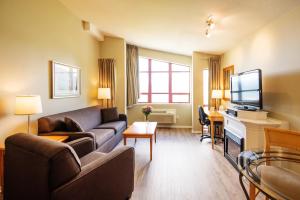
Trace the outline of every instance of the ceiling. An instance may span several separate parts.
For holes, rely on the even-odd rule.
[[[191,55],[193,51],[199,51],[209,53],[220,54],[225,52],[239,43],[244,38],[282,14],[299,5],[300,7],[300,0],[84,0],[60,0],[63,4],[79,17],[94,24],[100,31],[106,35],[124,38],[126,42],[143,47],[187,55]],[[206,21],[209,15],[214,15],[216,20],[216,27],[212,32],[210,38],[205,37]]]

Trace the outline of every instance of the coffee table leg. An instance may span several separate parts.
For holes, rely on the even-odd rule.
[[[124,146],[126,146],[126,140],[127,138],[123,136],[124,140]]]
[[[152,161],[152,137],[150,137],[150,161]]]

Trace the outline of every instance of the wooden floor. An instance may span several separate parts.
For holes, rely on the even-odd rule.
[[[243,193],[238,180],[238,173],[227,160],[223,157],[223,144],[216,145],[216,150],[212,150],[209,138],[200,143],[200,134],[192,134],[190,129],[158,129],[158,135],[157,142],[153,147],[153,159],[150,163],[149,156],[149,140],[139,138],[135,144],[134,139],[129,139],[127,145],[134,146],[136,154],[135,179],[135,187],[131,200],[202,200],[242,200],[246,199]]]

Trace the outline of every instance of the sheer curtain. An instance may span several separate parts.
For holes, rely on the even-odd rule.
[[[98,101],[100,101],[102,106],[111,107],[115,106],[115,60],[113,59],[99,59],[99,88],[110,88],[111,94],[111,99],[104,99]]]
[[[130,107],[137,103],[139,96],[139,75],[138,56],[138,47],[136,46],[131,45],[127,44],[126,49],[126,60],[127,80],[127,107]]]
[[[212,90],[221,90],[221,64],[220,57],[213,57],[209,58],[209,108],[211,107],[215,107],[216,105],[217,109],[219,107],[221,103],[221,99],[217,99],[217,100],[211,98],[212,96]]]

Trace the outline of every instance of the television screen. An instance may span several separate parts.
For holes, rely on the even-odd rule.
[[[237,104],[247,106],[253,106],[262,109],[262,99],[261,74],[261,70],[257,69],[258,70],[254,70],[241,73],[231,76],[231,102]]]

